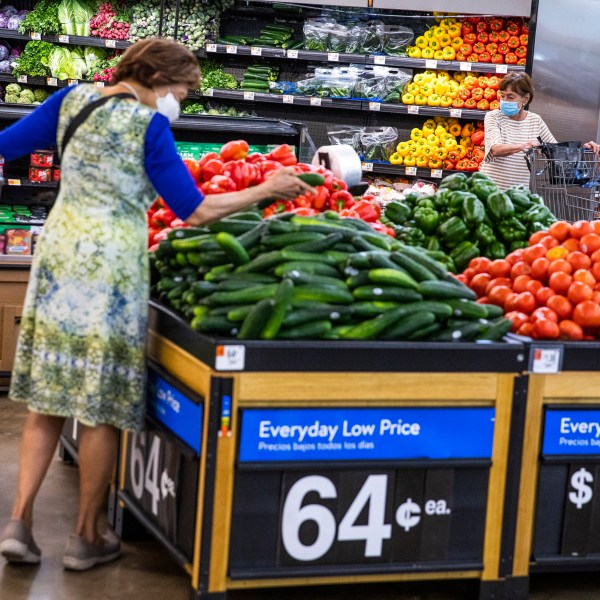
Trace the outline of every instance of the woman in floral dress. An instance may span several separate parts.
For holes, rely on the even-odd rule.
[[[11,562],[39,563],[41,553],[32,536],[33,503],[57,446],[65,418],[75,418],[82,424],[79,445],[80,479],[80,508],[76,533],[70,536],[62,563],[69,569],[84,570],[120,556],[120,544],[114,535],[98,533],[98,521],[115,461],[119,429],[141,431],[144,421],[145,348],[149,287],[146,212],[158,192],[179,217],[193,225],[210,222],[269,197],[291,198],[310,189],[288,169],[283,169],[266,183],[245,191],[203,197],[177,154],[168,122],[178,117],[179,103],[198,82],[200,75],[196,58],[182,46],[168,40],[156,39],[137,43],[123,55],[110,89],[83,85],[58,92],[26,118],[0,133],[0,154],[8,161],[41,148],[58,147],[61,152],[62,186],[37,247],[26,298],[9,398],[29,404],[23,432],[16,499],[11,519],[0,539],[0,552]],[[64,149],[62,145],[68,126],[85,107],[103,98],[105,102],[96,107],[80,125]]]

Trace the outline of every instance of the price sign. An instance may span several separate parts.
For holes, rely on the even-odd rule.
[[[417,174],[417,168],[415,167],[410,166],[405,168],[405,174],[411,176],[416,176]]]
[[[18,75],[17,81],[20,83],[27,83],[28,81],[28,79],[26,75],[20,75],[19,77]]]
[[[211,43],[207,43],[205,47],[207,52],[214,53],[218,52],[217,51],[217,44]]]
[[[441,169],[432,169],[431,172],[431,177],[434,178],[442,178],[443,173]]]
[[[417,105],[408,105],[407,110],[408,114],[415,114],[415,115],[419,114],[419,106]]]
[[[97,87],[104,87],[105,85],[105,83],[101,81],[97,81],[93,84]]]
[[[311,97],[310,100],[310,105],[313,106],[319,106],[319,108],[322,104],[322,99],[318,97]]]
[[[459,67],[460,71],[465,71],[469,72],[472,71],[472,63],[466,62],[460,62]]]
[[[53,86],[54,87],[58,86],[58,82],[57,78],[50,77],[46,79],[48,87],[49,86]]]
[[[334,62],[339,62],[339,53],[335,52],[329,52],[328,55],[328,60]]]
[[[79,81],[75,79],[69,79],[68,82],[68,86],[75,86],[79,84]]]
[[[298,57],[298,50],[296,49],[291,49],[287,50],[287,58],[292,59],[297,59]]]
[[[238,49],[237,45],[232,45],[228,44],[226,47],[226,53],[229,54],[237,54]]]
[[[70,39],[68,35],[59,35],[58,38],[59,43],[69,44]]]
[[[105,42],[105,47],[110,48],[116,48],[116,40],[108,39],[106,39]]]
[[[9,186],[21,186],[21,180],[19,179],[8,179],[7,182]]]
[[[450,117],[457,118],[461,118],[462,116],[462,109],[450,109]]]
[[[373,57],[374,64],[379,65],[385,65],[386,63],[386,57],[384,56],[379,56],[379,55]]]
[[[30,36],[32,40],[40,41],[42,38],[41,34],[36,32],[32,32],[31,31]]]
[[[500,74],[504,74],[508,73],[508,65],[506,64],[497,64],[496,67],[496,73]]]
[[[372,162],[362,162],[361,167],[362,165],[362,170],[366,172],[372,172],[374,167],[374,166]]]
[[[561,370],[563,354],[563,347],[549,347],[539,348],[533,347],[531,351],[531,362],[530,369],[532,373],[547,374],[553,374],[557,373]]]
[[[205,96],[212,97],[214,94],[214,90],[211,88],[207,88],[209,89],[204,90],[203,95]]]
[[[251,46],[251,55],[254,56],[262,56],[262,48],[260,47]]]
[[[381,103],[377,102],[369,102],[369,110],[379,112],[381,109]]]
[[[282,98],[284,104],[293,104],[294,102],[294,96],[292,95],[283,95]]]
[[[249,101],[253,101],[255,97],[255,93],[250,91],[244,91],[243,94],[243,99]]]
[[[216,349],[215,369],[219,371],[239,371],[244,370],[245,364],[245,346],[241,345],[219,345]]]
[[[425,64],[426,69],[437,69],[438,63],[438,61],[436,60],[427,60],[426,59]]]

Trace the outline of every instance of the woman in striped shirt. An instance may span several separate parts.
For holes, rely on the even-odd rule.
[[[538,138],[545,142],[556,142],[556,140],[540,116],[524,108],[533,100],[533,88],[531,78],[525,73],[509,73],[502,80],[500,86],[500,109],[489,112],[485,117],[485,159],[480,168],[481,172],[490,176],[502,190],[519,184],[529,187],[530,175],[525,159],[525,151],[540,144]],[[600,148],[594,141],[584,145],[597,153]]]

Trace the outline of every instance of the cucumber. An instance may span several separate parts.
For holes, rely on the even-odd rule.
[[[330,220],[326,222],[324,220],[314,217],[294,216],[291,220],[292,224],[306,230],[319,232],[329,234],[337,231],[354,236],[357,231],[353,228],[339,224]]]
[[[173,250],[182,252],[195,251],[200,250],[202,243],[209,242],[215,242],[215,235],[210,233],[193,237],[189,237],[178,239],[174,239],[171,244]]]
[[[367,233],[368,232],[362,233],[361,231],[360,237],[371,245],[387,251],[391,251],[391,243],[385,238],[390,236],[382,236],[377,234],[373,232]]]
[[[426,268],[439,279],[443,279],[447,277],[448,273],[446,267],[423,252],[411,246],[404,246],[401,252]]]
[[[266,272],[280,263],[285,261],[281,251],[272,251],[267,253],[261,254],[246,264],[240,266],[235,270],[239,273],[260,272]]]
[[[259,93],[268,93],[270,88],[268,83],[261,83],[258,81],[242,81],[240,85],[240,89],[248,91],[255,91]]]
[[[224,265],[230,262],[226,254],[221,251],[217,251],[213,252],[205,252],[187,253],[188,261],[195,266],[206,266],[211,267]]]
[[[274,273],[279,277],[283,277],[292,271],[300,271],[311,274],[328,276],[331,277],[340,277],[340,272],[337,268],[327,264],[316,262],[319,256],[315,255],[315,262],[303,261],[292,261],[284,262],[276,267]]]
[[[373,285],[371,286],[361,286],[353,290],[353,295],[357,300],[368,301],[381,301],[404,302],[415,302],[420,300],[424,297],[421,294],[414,290],[403,287],[379,285]]]
[[[227,219],[223,219],[211,224],[207,227],[214,233],[225,232],[235,236],[241,235],[255,227],[254,221]]]
[[[352,307],[348,306],[340,306],[334,305],[323,304],[310,308],[294,308],[284,316],[283,325],[286,327],[293,327],[317,320],[323,320],[338,321],[347,319],[352,316]]]
[[[299,245],[308,242],[313,242],[325,239],[327,237],[324,234],[312,232],[294,232],[290,233],[273,235],[263,235],[261,242],[264,245],[268,247],[281,248],[288,246]]]
[[[350,307],[353,315],[357,318],[362,319],[375,317],[382,313],[396,308],[402,305],[396,302],[363,301],[362,302],[356,302]]]
[[[377,249],[379,250],[364,252],[356,252],[350,255],[348,259],[348,266],[353,267],[357,269],[368,269],[372,268],[371,258],[375,256],[381,256],[388,257],[390,253]]]
[[[158,247],[155,252],[155,256],[159,259],[169,256],[172,252],[172,244],[171,240],[167,239],[165,240],[161,240]]]
[[[280,217],[267,219],[268,227],[268,232],[271,234],[282,234],[295,232],[299,231],[299,228],[291,222]],[[293,213],[288,213],[289,215],[293,215]]]
[[[478,299],[475,293],[467,287],[462,288],[448,281],[423,281],[418,284],[418,289],[419,293],[428,298],[448,299],[455,299],[464,298],[470,300]]]
[[[183,283],[168,291],[166,296],[167,300],[171,301],[176,300],[181,298],[184,292],[188,289],[188,283]]]
[[[238,339],[244,340],[253,339],[258,339],[261,331],[265,325],[273,308],[273,299],[263,299],[253,306],[244,319],[237,335]]]
[[[226,315],[228,320],[232,322],[242,322],[253,308],[255,305],[250,304],[238,306],[234,308],[228,306],[229,310]]]
[[[376,337],[384,331],[394,325],[402,315],[402,306],[385,312],[372,319],[363,322],[346,332],[342,337],[346,339],[371,339]]]
[[[245,282],[247,286],[251,286],[252,284],[267,283],[278,283],[279,279],[274,276],[262,273],[244,273],[234,272],[232,273],[224,272],[215,275],[213,281],[219,283],[226,281],[240,281]]]
[[[206,228],[202,227],[182,227],[171,230],[167,235],[167,239],[170,241],[194,237],[198,237],[202,235],[210,234],[210,230]]]
[[[188,259],[186,254],[182,252],[177,252],[175,256],[175,260],[178,267],[184,267],[189,265]]]
[[[290,249],[287,247],[281,250],[281,254],[284,259],[288,261],[302,262],[303,261],[313,262],[317,261],[328,265],[335,266],[336,264],[335,260],[327,256],[318,253],[308,252],[301,252]]]
[[[199,300],[197,295],[192,291],[188,290],[182,294],[181,298],[182,302],[191,306],[193,306],[197,304],[198,300]]]
[[[206,303],[210,306],[228,305],[254,303],[267,298],[271,298],[275,295],[278,285],[276,284],[266,284],[249,287],[245,289],[233,291],[217,291],[204,299],[202,303]]]
[[[325,236],[318,240],[293,244],[286,247],[285,250],[297,252],[320,253],[328,250],[342,239],[343,235],[339,231]],[[334,259],[329,260],[329,256],[325,255],[325,259],[331,264],[335,261],[336,265],[338,261]]]
[[[237,290],[246,289],[256,284],[256,282],[250,282],[242,280],[236,279],[226,279],[218,283],[217,290],[215,291],[233,291]]]
[[[207,306],[203,305],[199,305],[192,307],[192,310],[193,316],[198,317],[203,317],[207,315],[210,310],[211,309]]]
[[[356,248],[350,243],[348,243],[343,242],[335,245],[332,250],[337,252],[341,252],[347,254],[352,254],[356,252]]]
[[[229,322],[225,316],[205,316],[203,317],[194,317],[191,323],[192,329],[204,333],[222,334],[223,335],[235,336],[238,332],[238,327],[234,324]]]
[[[502,307],[492,304],[481,304],[486,310],[486,314],[485,318],[490,319],[496,319],[502,317],[504,313],[504,311]]]
[[[315,321],[280,331],[278,337],[281,339],[321,338],[328,334],[333,329],[329,320],[320,320],[319,321]]]
[[[445,302],[452,308],[452,316],[465,319],[486,319],[488,316],[488,312],[484,305],[465,299],[450,299]]]
[[[419,311],[405,316],[396,322],[396,324],[385,332],[383,338],[388,340],[399,339],[405,339],[409,336],[414,334],[420,330],[430,326],[436,322],[436,318],[433,313],[425,311]]]
[[[246,250],[238,240],[236,237],[226,232],[219,232],[216,237],[217,242],[229,259],[236,265],[240,265],[248,263],[250,259]]]
[[[347,290],[342,289],[336,286],[324,285],[312,285],[308,286],[298,286],[293,289],[293,301],[304,300],[309,300],[328,303],[329,302],[343,304],[349,304],[353,302],[353,295]]]
[[[237,240],[242,247],[247,250],[257,245],[261,239],[261,237],[266,228],[266,224],[262,221],[253,228],[246,232],[240,235]]]
[[[262,218],[258,210],[247,209],[241,212],[233,213],[235,214],[230,215],[229,219],[240,220],[244,220],[253,221],[257,223],[262,223]]]
[[[286,312],[290,307],[295,284],[289,279],[284,279],[279,285],[275,294],[273,307],[266,323],[260,334],[260,338],[268,340],[274,339],[282,326]]]
[[[362,252],[384,250],[378,246],[371,243],[363,236],[355,236],[350,240],[357,251]],[[386,248],[385,251],[389,251]]]
[[[371,280],[369,277],[369,271],[363,270],[356,275],[349,276],[346,280],[346,285],[350,288],[354,288],[371,284]]]
[[[384,254],[373,254],[369,259],[372,267],[374,268],[393,269],[404,272],[402,269],[387,256]]]
[[[438,277],[433,272],[422,265],[409,256],[400,251],[391,254],[391,260],[410,274],[417,282],[426,281],[437,281]]]
[[[418,290],[418,283],[409,275],[402,271],[393,269],[373,269],[369,271],[369,278],[372,282],[392,286],[398,286],[414,290]]]
[[[347,260],[349,255],[347,252],[343,252],[335,250],[328,250],[324,252],[324,255],[334,260],[337,265],[344,265]]]
[[[483,324],[479,321],[463,321],[459,322],[455,321],[452,324],[448,323],[448,327],[439,333],[435,338],[436,341],[452,341],[456,342],[461,341],[469,341],[475,339],[475,337],[483,333],[486,329],[485,324]]]
[[[286,277],[291,280],[297,285],[331,285],[348,291],[348,287],[342,279],[321,275],[304,272],[300,270],[292,270],[287,273]]]
[[[437,322],[416,331],[405,339],[411,341],[426,340],[437,334],[443,327],[441,323]]]
[[[343,221],[344,224],[349,225],[353,227],[358,231],[373,234],[373,230],[371,226],[367,222],[357,219],[346,217]],[[337,215],[337,218],[340,219],[339,214],[334,211],[327,211],[334,214],[332,215]]]
[[[447,301],[436,301],[427,300],[419,302],[404,304],[404,308],[407,313],[408,314],[420,312],[429,312],[435,315],[438,319],[445,320],[451,318],[453,310]]]
[[[157,285],[158,291],[162,291],[167,292],[177,287],[184,282],[184,278],[179,275],[175,275],[171,277],[165,277],[161,278]]]
[[[484,331],[474,338],[478,341],[483,340],[496,341],[500,341],[511,329],[512,324],[510,320],[503,318],[490,321]]]
[[[305,183],[313,187],[319,186],[323,186],[325,183],[325,179],[323,175],[316,173],[308,172],[306,173],[302,173],[297,175],[298,179],[302,180]]]

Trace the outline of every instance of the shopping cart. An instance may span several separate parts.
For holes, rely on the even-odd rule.
[[[564,145],[544,145],[530,149],[526,155],[531,174],[530,181],[530,191],[542,196],[547,206],[558,219],[571,222],[579,220],[594,220],[600,218],[600,169],[598,157],[595,153],[571,142],[572,146]]]

